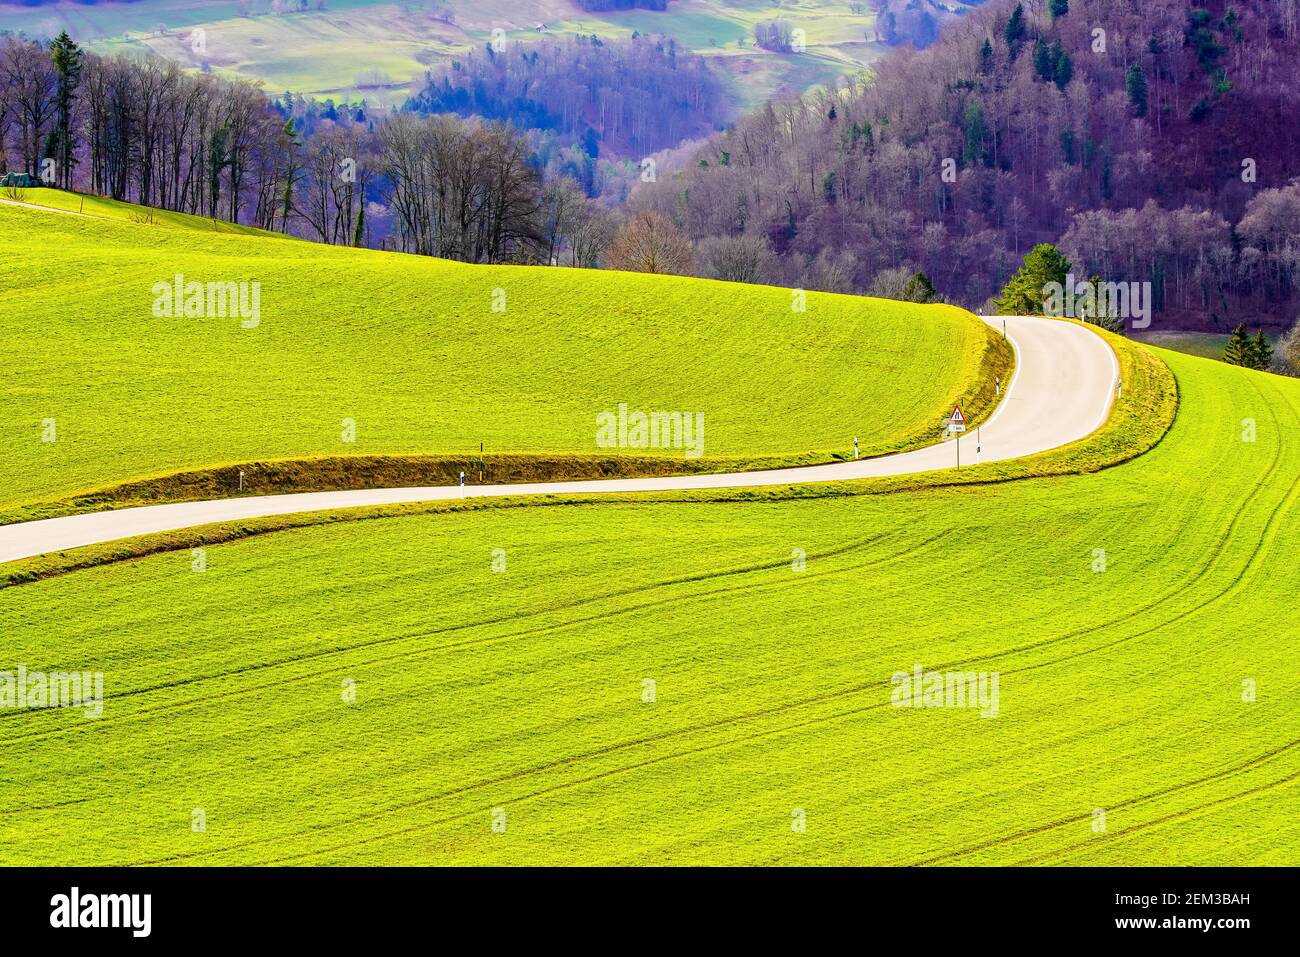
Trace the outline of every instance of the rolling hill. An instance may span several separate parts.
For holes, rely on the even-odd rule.
[[[160,214],[149,224],[134,207],[95,201],[86,206],[120,219],[70,215],[0,204],[0,230],[10,253],[0,267],[0,359],[12,377],[0,417],[7,455],[0,467],[0,513],[11,520],[116,502],[238,494],[241,467],[247,492],[445,481],[463,468],[482,478],[567,477],[710,470],[762,464],[827,461],[850,456],[856,434],[863,456],[929,444],[955,399],[980,418],[993,406],[993,375],[1006,375],[1010,350],[980,322],[962,310],[813,293],[799,312],[791,290],[679,278],[543,267],[477,267],[428,258],[312,244],[180,214]],[[704,417],[702,455],[690,458],[684,449],[608,448],[597,443],[598,415],[666,410]],[[257,283],[257,317],[191,318],[155,314],[179,275],[184,283],[243,283],[248,307]],[[26,200],[81,208],[70,195],[30,189]],[[39,268],[27,256],[33,234],[42,238]]]

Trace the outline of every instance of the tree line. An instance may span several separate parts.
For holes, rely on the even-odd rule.
[[[443,115],[400,114],[375,118],[362,106],[340,108],[288,96],[273,101],[255,84],[186,71],[169,61],[96,55],[83,51],[64,33],[47,45],[11,36],[0,38],[0,172],[23,171],[53,186],[90,192],[148,206],[248,224],[341,245],[379,246],[473,262],[567,262],[592,266],[612,238],[612,214],[568,176],[546,183],[527,138],[508,124]]]

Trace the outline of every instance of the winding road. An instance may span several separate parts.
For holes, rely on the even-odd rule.
[[[457,487],[453,486],[392,488],[254,496],[128,508],[0,526],[0,563],[110,541],[225,521],[340,508],[489,496],[556,495],[731,488],[812,483],[907,474],[945,469],[956,466],[956,449],[950,440],[896,455],[822,465],[732,473]],[[1117,356],[1101,337],[1079,323],[1035,317],[986,317],[985,321],[1001,332],[1004,326],[1017,354],[1016,370],[997,409],[977,435],[971,431],[961,441],[962,466],[1022,457],[1068,444],[1094,433],[1107,419],[1119,379]]]

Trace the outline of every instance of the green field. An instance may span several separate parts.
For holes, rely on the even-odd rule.
[[[865,483],[567,500],[474,500],[241,522],[106,545],[0,568],[1,670],[103,672],[104,711],[0,708],[0,864],[1291,864],[1300,850],[1300,719],[1294,600],[1300,580],[1300,382],[1112,338],[1126,387],[1105,428],[1082,442],[1023,460]],[[988,367],[1001,340],[960,310],[810,293],[807,313],[791,313],[789,290],[607,272],[460,264],[216,230],[207,219],[160,216],[151,224],[123,205],[94,204],[92,217],[0,205],[0,229],[10,246],[1,269],[0,516],[120,481],[271,457],[300,463],[490,451],[534,461],[593,454],[595,414],[617,405],[705,411],[709,463],[842,457],[855,431],[870,451],[927,441],[955,391],[986,412]],[[261,282],[261,322],[154,317],[151,287],[179,272],[191,279]],[[892,677],[915,669],[997,675],[994,708],[894,708]],[[32,190],[27,199],[81,208],[80,199]]]
[[[181,228],[191,231],[255,236],[270,239],[294,238],[279,236],[251,226],[169,210],[150,208],[95,195],[77,193],[51,188],[20,188],[6,187],[0,195],[0,200],[19,203],[76,214],[81,216],[112,220],[148,227],[155,226]],[[43,258],[48,258],[49,251],[42,249]]]
[[[215,234],[210,220],[161,214],[154,224],[66,215],[0,204],[0,231],[7,254],[0,269],[0,359],[8,377],[0,417],[0,515],[17,516],[37,503],[55,503],[31,514],[67,511],[70,498],[89,490],[144,480],[144,496],[185,497],[183,490],[152,486],[153,477],[197,471],[218,485],[199,494],[234,494],[234,464],[296,459],[302,468],[272,486],[251,474],[245,492],[337,486],[338,457],[451,456],[505,455],[539,462],[533,477],[583,474],[583,458],[605,453],[596,443],[597,415],[619,409],[703,414],[703,457],[688,460],[680,449],[656,452],[659,472],[849,457],[855,434],[865,455],[931,443],[954,399],[980,417],[993,405],[992,376],[1009,359],[1004,341],[959,309],[809,292],[806,312],[793,312],[791,290],[686,279],[543,267],[477,267],[420,257],[331,247],[272,236]],[[260,305],[257,326],[246,329],[241,318],[160,318],[153,314],[155,283],[172,284],[178,273],[188,282],[258,282]],[[430,478],[402,462],[367,481],[421,485]],[[26,199],[80,208],[78,197],[30,189]],[[42,237],[40,263],[31,260],[32,235]]]
[[[1300,679],[1294,669],[1300,467],[1300,383],[1166,352],[1181,400],[1174,428],[1146,455],[1098,473],[963,487],[803,500],[654,501],[475,510],[325,525],[208,547],[201,574],[186,549],[0,590],[0,615],[10,655],[31,667],[104,670],[108,699],[98,720],[65,710],[0,713],[6,773],[0,783],[0,860],[6,863],[286,863],[1292,864],[1300,843]],[[999,673],[999,713],[891,707],[891,674],[927,667]],[[494,549],[504,549],[505,570],[493,572]]]
[[[1181,331],[1153,332],[1135,334],[1134,338],[1159,347],[1206,358],[1221,359],[1229,338],[1228,334]],[[1269,342],[1276,348],[1278,336],[1268,335]]]

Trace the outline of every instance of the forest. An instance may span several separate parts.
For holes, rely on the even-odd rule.
[[[406,104],[407,110],[427,114],[450,113],[507,121],[522,130],[555,131],[565,143],[580,142],[589,156],[596,157],[601,151],[637,159],[664,148],[718,131],[730,112],[725,87],[701,56],[681,50],[672,39],[639,35],[626,40],[604,40],[595,36],[580,36],[529,43],[508,43],[499,51],[492,44],[430,72],[421,91]]]
[[[1122,0],[997,1],[948,25],[939,41],[921,52],[899,47],[882,61],[872,82],[851,78],[834,87],[769,105],[708,142],[677,177],[637,186],[630,203],[671,218],[695,244],[756,244],[768,280],[842,291],[870,291],[877,276],[923,269],[946,299],[973,307],[987,302],[1029,249],[1039,242],[1059,243],[1085,271],[1118,281],[1150,281],[1161,324],[1226,331],[1240,318],[1275,326],[1289,325],[1297,310],[1300,246],[1300,49],[1296,0],[1245,0],[1194,7],[1178,0],[1148,0],[1139,12]]]

